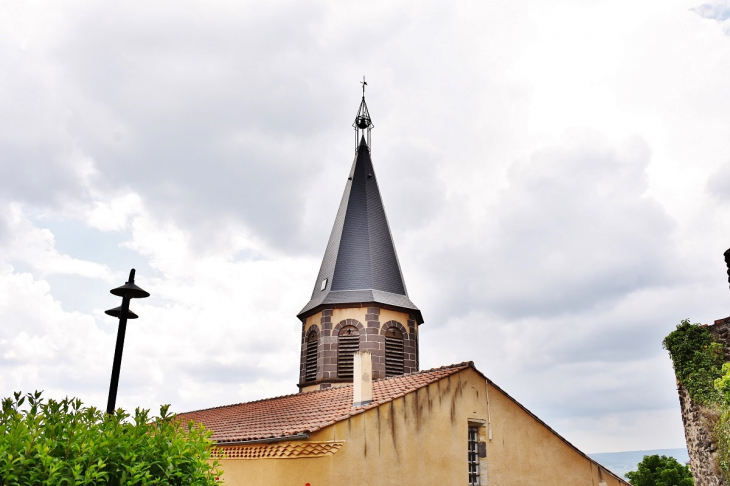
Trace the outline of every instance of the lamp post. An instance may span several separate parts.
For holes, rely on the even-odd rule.
[[[113,414],[115,409],[118,385],[127,320],[139,318],[136,314],[129,309],[129,303],[132,298],[147,298],[150,294],[134,284],[135,269],[131,269],[128,282],[121,286],[110,291],[114,295],[122,297],[122,306],[105,311],[106,314],[118,318],[119,322],[113,365],[107,408],[107,414]]]

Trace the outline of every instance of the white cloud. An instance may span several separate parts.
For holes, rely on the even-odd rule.
[[[88,225],[101,231],[121,231],[127,229],[129,218],[140,213],[142,204],[138,195],[131,193],[113,199],[107,202],[98,200],[93,202],[84,219]]]
[[[33,268],[42,275],[63,274],[78,275],[86,277],[111,281],[111,273],[108,267],[100,264],[73,258],[56,251],[54,244],[54,235],[48,230],[35,227],[25,216],[20,205],[16,204],[10,204],[3,207],[5,218],[4,225],[9,236],[0,247],[3,251],[3,261],[8,262],[18,261]]]
[[[101,310],[118,305],[107,291],[124,281],[131,265],[152,297],[132,304],[141,317],[128,328],[119,404],[127,407],[172,402],[177,411],[291,392],[297,376],[300,323],[293,317],[308,298],[355,148],[349,127],[359,100],[358,79],[369,76],[368,102],[375,122],[373,157],[411,296],[424,312],[422,363],[429,367],[468,359],[577,444],[589,451],[649,448],[682,444],[681,426],[669,362],[660,346],[661,339],[682,317],[707,322],[726,313],[721,251],[727,248],[726,174],[730,153],[727,119],[730,45],[720,4],[612,1],[523,2],[371,2],[366,5],[274,3],[179,2],[0,6],[0,62],[7,68],[1,80],[0,139],[0,201],[0,316],[0,394],[38,387],[104,404],[116,323]]]
[[[100,386],[103,382],[95,375],[94,370],[101,366],[103,345],[108,343],[105,334],[97,329],[91,316],[63,311],[59,302],[54,300],[47,283],[35,279],[28,273],[15,273],[5,264],[0,273],[0,314],[3,324],[0,334],[0,386],[6,394],[13,389],[45,389],[54,395],[67,394],[72,390],[76,391]]]
[[[724,0],[720,0],[700,5],[692,9],[695,12],[704,18],[711,19],[721,22],[730,19],[730,2]]]

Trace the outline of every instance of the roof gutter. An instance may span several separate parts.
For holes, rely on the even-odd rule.
[[[240,441],[231,441],[217,442],[213,445],[219,446],[236,445],[258,444],[265,443],[269,443],[294,440],[305,440],[309,438],[309,433],[302,433],[289,436],[276,437],[270,438],[259,439]]]

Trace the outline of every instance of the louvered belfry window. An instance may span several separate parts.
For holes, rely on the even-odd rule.
[[[404,372],[404,344],[403,335],[401,331],[395,328],[391,328],[386,331],[385,338],[386,377],[402,375]]]
[[[353,356],[359,349],[359,331],[353,326],[346,326],[340,330],[338,338],[338,378],[353,379]]]
[[[316,379],[317,367],[317,358],[318,336],[316,332],[310,332],[307,339],[306,348],[306,361],[305,382],[313,381]]]

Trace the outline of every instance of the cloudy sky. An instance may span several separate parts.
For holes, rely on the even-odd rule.
[[[374,123],[373,158],[410,295],[422,310],[421,363],[424,369],[468,360],[579,447],[590,452],[682,447],[684,440],[671,365],[660,341],[683,318],[705,323],[730,315],[730,302],[722,254],[730,244],[730,3],[654,0],[419,2],[176,1],[164,2],[0,2],[0,393],[44,389],[48,397],[79,396],[88,404],[105,407],[117,322],[102,311],[120,304],[108,291],[124,282],[131,267],[152,296],[131,306],[142,317],[129,325],[117,404],[126,408],[171,403],[177,412],[296,392],[300,324],[295,315],[309,299],[354,153],[353,122],[364,73],[369,83],[367,98]]]

